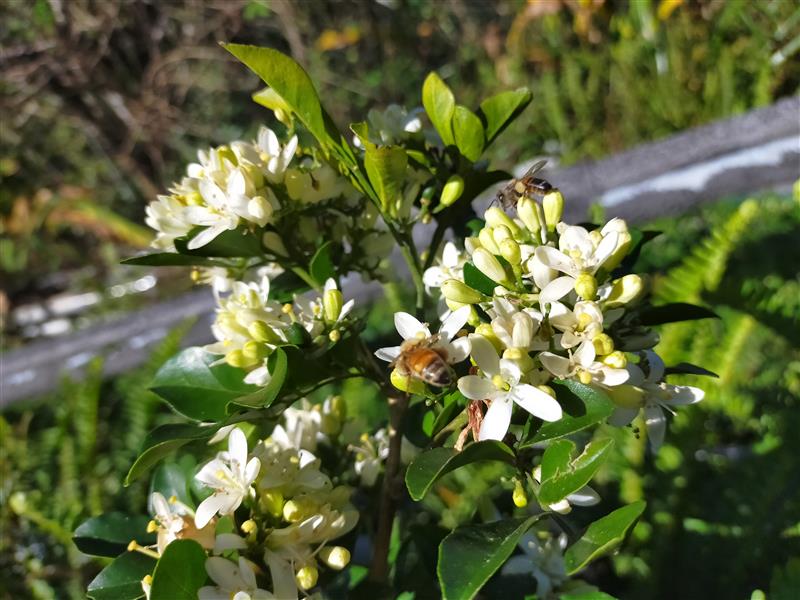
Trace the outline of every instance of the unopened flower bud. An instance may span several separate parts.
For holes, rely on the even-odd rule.
[[[424,395],[426,391],[425,383],[407,374],[402,373],[395,369],[392,372],[390,376],[390,380],[393,386],[399,390],[411,394]]]
[[[607,334],[601,333],[596,335],[592,341],[595,349],[596,354],[602,356],[610,354],[614,351],[614,346],[613,339]]]
[[[481,293],[471,288],[461,281],[454,279],[450,279],[443,282],[441,286],[442,295],[447,299],[464,304],[475,304],[482,301],[484,297]]]
[[[251,534],[257,532],[258,528],[257,523],[251,519],[247,519],[240,527],[241,531],[246,534]]]
[[[268,491],[260,494],[258,498],[261,508],[274,517],[278,517],[283,514],[284,502],[284,498],[282,493],[277,491]]]
[[[323,308],[325,320],[330,323],[336,322],[341,312],[343,304],[343,295],[341,291],[337,289],[326,289],[323,294]]]
[[[515,488],[512,494],[512,499],[516,507],[520,508],[524,508],[528,504],[528,500],[526,492],[522,483],[520,480],[515,480]]]
[[[539,390],[547,394],[553,398],[555,399],[556,398],[556,394],[554,389],[550,386],[546,385],[539,385],[537,386],[536,386]]]
[[[491,228],[485,227],[478,233],[478,241],[480,242],[480,246],[486,249],[493,254],[499,254],[499,249],[496,243],[495,243]],[[472,252],[474,253],[477,248]]]
[[[500,244],[500,254],[512,265],[516,265],[520,264],[521,256],[520,245],[512,239],[505,239]]]
[[[632,238],[625,221],[619,218],[614,218],[603,227],[603,232],[609,232],[614,231],[618,235],[616,247],[614,251],[606,260],[602,265],[607,271],[611,271],[619,265],[627,254],[631,246]]]
[[[248,333],[255,341],[265,343],[277,343],[281,341],[281,339],[273,328],[272,328],[263,321],[255,321],[248,326]]]
[[[312,565],[306,565],[298,570],[295,576],[296,583],[301,589],[306,590],[313,588],[316,584],[318,579],[318,571],[316,567]]]
[[[351,556],[349,551],[345,548],[340,546],[335,546],[331,547],[327,546],[320,550],[319,555],[320,559],[329,567],[336,570],[341,570],[349,564]]]
[[[644,405],[645,394],[642,389],[632,385],[626,384],[622,385],[609,387],[604,390],[608,395],[614,404],[620,407],[632,409],[639,408]]]
[[[442,191],[439,202],[440,205],[446,207],[451,205],[459,199],[464,190],[464,181],[462,177],[458,175],[452,175],[445,184]]]
[[[582,299],[590,301],[595,299],[598,288],[596,278],[591,274],[587,273],[583,273],[577,277],[574,288],[576,292]]]
[[[158,531],[159,527],[158,523],[154,520],[150,520],[147,525],[146,530],[148,533],[152,533]]]
[[[249,201],[247,205],[248,212],[253,216],[255,221],[261,226],[265,225],[272,213],[272,207],[265,197],[261,196],[256,196]]]
[[[577,379],[585,385],[591,384],[593,379],[592,374],[587,371],[580,370],[577,374]]]
[[[543,240],[539,239],[544,218],[540,205],[534,200],[527,197],[522,197],[517,204],[517,213],[520,219],[537,241],[542,242]]]
[[[318,510],[318,504],[308,497],[295,497],[284,504],[283,511],[283,518],[287,521],[292,523],[301,521],[307,518],[312,514]]]
[[[320,430],[325,434],[329,436],[335,436],[341,431],[341,422],[334,414],[323,414],[320,419]]]
[[[513,236],[519,233],[519,226],[502,210],[496,206],[492,206],[484,213],[484,218],[488,226],[493,227],[506,226],[511,232]]]
[[[279,256],[288,256],[288,252],[280,236],[275,231],[266,231],[262,237],[262,245],[273,253]]]
[[[641,277],[635,274],[628,274],[617,280],[613,281],[610,293],[605,301],[605,306],[617,306],[627,304],[637,299],[641,294],[644,288],[644,285]]]
[[[329,407],[329,412],[336,417],[341,420],[346,419],[347,415],[347,406],[345,401],[343,397],[339,395],[335,395],[330,398],[328,403]]]
[[[268,356],[270,350],[265,345],[251,340],[244,344],[241,351],[243,358],[247,362],[247,366],[258,363]]]
[[[610,367],[617,369],[622,369],[626,367],[627,363],[627,359],[624,353],[620,351],[614,351],[603,358],[602,362]]]
[[[494,332],[494,331],[490,324],[486,323],[480,323],[475,329],[475,333],[488,340],[494,347],[497,352],[502,352],[504,347],[503,344]]]
[[[493,281],[499,283],[507,281],[508,277],[503,267],[494,255],[484,248],[479,248],[472,254],[472,259],[476,267],[485,275]]]
[[[545,195],[542,201],[544,216],[548,231],[553,232],[556,226],[560,221],[563,214],[564,202],[563,196],[559,190],[553,190]]]
[[[237,368],[241,368],[247,366],[248,362],[243,355],[242,350],[236,349],[229,352],[225,355],[225,362],[231,366]]]
[[[513,239],[513,236],[509,228],[504,225],[499,225],[491,228],[492,237],[495,243],[499,247],[502,242],[507,239]]]

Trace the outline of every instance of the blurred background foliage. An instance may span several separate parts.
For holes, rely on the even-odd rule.
[[[541,153],[568,163],[604,155],[797,93],[800,82],[800,6],[785,0],[494,1],[356,0],[305,2],[274,0],[208,0],[104,2],[89,0],[11,0],[0,5],[3,72],[0,87],[0,308],[7,349],[29,337],[9,315],[19,306],[41,303],[61,294],[95,292],[100,300],[91,314],[133,306],[111,290],[142,274],[115,266],[119,258],[148,243],[149,233],[141,226],[145,204],[181,172],[198,148],[253,134],[268,115],[248,98],[259,83],[215,46],[218,39],[267,45],[288,51],[307,67],[340,126],[362,117],[368,108],[395,103],[418,106],[420,82],[435,68],[469,105],[493,92],[525,85],[534,91],[534,103],[492,151],[503,168]],[[632,501],[645,496],[651,504],[626,552],[591,569],[586,578],[625,598],[746,598],[757,588],[774,598],[797,598],[800,575],[800,480],[798,470],[800,411],[800,204],[785,197],[766,195],[744,202],[736,198],[648,225],[663,232],[640,258],[639,268],[651,275],[654,292],[661,301],[693,301],[713,306],[722,319],[664,327],[660,349],[668,364],[693,361],[719,373],[719,379],[692,382],[709,390],[706,401],[675,416],[664,449],[655,457],[647,450],[642,427],[615,432],[618,450],[599,487],[604,498]],[[182,331],[176,331],[141,370],[104,382],[97,363],[84,383],[67,382],[49,398],[15,407],[0,419],[0,598],[82,597],[85,584],[102,565],[79,554],[69,542],[69,531],[85,517],[107,510],[142,510],[146,491],[141,485],[122,490],[120,483],[148,428],[171,418],[145,388],[154,371],[176,348]],[[432,519],[450,527],[487,508],[490,494],[507,503],[507,490],[489,488],[496,474],[477,470],[454,473],[427,501]],[[355,381],[342,392],[358,410],[380,420],[384,406]],[[372,309],[369,335],[377,341],[391,309],[391,302]],[[144,296],[163,293],[164,286],[132,286]]]

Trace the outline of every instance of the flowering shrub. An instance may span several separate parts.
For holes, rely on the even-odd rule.
[[[83,552],[116,557],[88,588],[92,598],[208,598],[393,597],[404,590],[424,589],[447,598],[473,598],[488,581],[495,591],[515,577],[540,598],[609,597],[575,577],[593,561],[619,547],[646,507],[642,501],[612,511],[579,532],[561,516],[602,500],[590,485],[613,446],[603,426],[626,426],[642,414],[653,452],[666,436],[667,412],[702,399],[701,389],[666,383],[669,374],[704,371],[688,363],[666,367],[654,350],[659,338],[650,327],[666,322],[714,316],[707,309],[684,304],[650,306],[646,282],[630,270],[642,244],[652,237],[615,218],[601,227],[563,223],[564,199],[558,190],[533,176],[511,181],[480,220],[469,218],[475,196],[511,175],[489,169],[481,154],[532,99],[527,89],[506,92],[483,101],[477,113],[459,104],[438,75],[428,76],[421,96],[429,127],[420,112],[391,107],[351,126],[352,142],[336,131],[306,73],[288,57],[269,49],[228,44],[227,49],[261,77],[269,87],[253,97],[274,113],[281,130],[262,128],[254,142],[238,141],[202,152],[181,181],[147,208],[159,252],[127,260],[129,264],[190,266],[195,280],[212,285],[218,303],[211,345],[184,350],[159,370],[152,387],[184,421],[153,430],[128,475],[128,482],[151,472],[150,518],[105,514],[81,525],[74,538]],[[507,465],[506,474],[493,483],[509,501],[482,502],[479,522],[456,528],[440,540],[435,580],[403,580],[413,556],[422,563],[425,546],[438,543],[434,527],[421,543],[418,528],[432,517],[422,500],[444,475],[481,460]],[[354,277],[393,285],[410,280],[415,302],[394,316],[395,345],[371,349],[363,338],[363,308],[356,305]],[[334,395],[315,405],[306,400],[354,376],[370,382],[389,406],[389,424],[370,432],[358,415],[348,414],[346,398]],[[426,250],[417,242],[431,223]],[[403,260],[409,276],[398,274],[395,264]],[[439,322],[436,334],[426,320]]]

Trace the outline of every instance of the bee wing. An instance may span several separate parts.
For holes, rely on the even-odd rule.
[[[544,168],[547,163],[547,160],[540,160],[532,165],[520,179],[524,179],[530,177],[534,175]]]

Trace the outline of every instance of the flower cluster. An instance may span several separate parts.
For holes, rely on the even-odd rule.
[[[591,229],[562,222],[563,198],[557,190],[546,195],[541,203],[524,195],[519,201],[515,218],[497,207],[490,207],[484,215],[485,225],[476,236],[465,239],[463,254],[453,245],[446,245],[440,264],[429,269],[423,278],[430,291],[439,287],[452,316],[465,310],[458,327],[469,321],[472,332],[461,331],[454,343],[470,348],[471,371],[458,379],[458,388],[467,399],[487,407],[486,414],[474,407],[469,416],[478,439],[503,440],[511,426],[515,406],[545,421],[558,421],[563,415],[552,381],[570,379],[604,390],[620,406],[610,422],[628,424],[643,407],[653,446],[657,448],[663,438],[664,421],[663,408],[702,400],[700,389],[663,384],[663,365],[652,351],[629,353],[619,349],[638,347],[627,338],[627,329],[614,326],[643,295],[645,282],[637,275],[615,272],[631,248],[631,235],[624,220],[614,219],[601,228]],[[400,335],[431,336],[427,330],[413,333],[398,323]],[[467,354],[442,352],[457,363]],[[647,378],[641,368],[650,364]],[[455,330],[445,336],[448,344]]]

